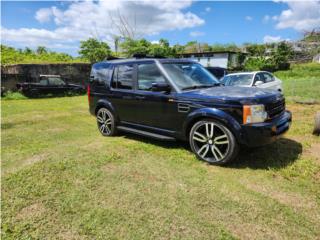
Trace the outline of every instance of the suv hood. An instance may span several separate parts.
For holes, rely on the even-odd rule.
[[[221,87],[215,87],[203,89],[193,90],[185,92],[180,93],[181,97],[186,100],[198,100],[207,102],[208,101],[213,102],[211,101],[218,102],[231,102],[244,104],[249,103],[263,103],[273,101],[278,98],[282,97],[281,93],[277,91],[258,88],[252,87],[232,87],[225,86]]]

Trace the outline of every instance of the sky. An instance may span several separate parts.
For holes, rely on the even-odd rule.
[[[113,36],[119,35],[119,28],[120,18],[129,24],[129,28],[134,29],[137,37],[143,37],[153,42],[157,42],[161,38],[166,38],[172,46],[177,43],[184,44],[190,41],[206,42],[210,44],[216,43],[220,44],[233,43],[240,45],[247,42],[256,43],[275,42],[285,40],[295,41],[301,38],[304,32],[320,28],[320,0],[290,1],[286,0],[266,1],[164,1],[147,0],[129,1],[105,0],[103,1],[1,1],[1,43],[18,48],[44,46],[54,51],[63,52],[76,56],[79,49],[80,41],[93,37],[107,42],[113,49]]]

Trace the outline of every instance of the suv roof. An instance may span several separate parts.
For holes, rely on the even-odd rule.
[[[190,62],[197,63],[194,61],[189,59],[181,58],[129,58],[125,59],[121,59],[107,60],[103,62],[108,63],[116,63],[114,64],[122,63],[137,62],[154,61],[158,61],[162,63],[169,62]]]

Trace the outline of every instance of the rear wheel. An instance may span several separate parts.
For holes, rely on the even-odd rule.
[[[117,131],[113,114],[106,108],[100,108],[97,113],[97,125],[100,132],[103,136],[112,136],[116,135]]]
[[[234,160],[238,153],[239,148],[234,136],[228,128],[222,124],[216,121],[209,119],[195,123],[190,132],[189,140],[191,148],[198,158],[211,164],[222,165]]]

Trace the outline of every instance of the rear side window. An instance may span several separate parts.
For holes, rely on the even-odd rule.
[[[120,65],[115,67],[113,78],[112,85],[113,88],[122,89],[132,89],[133,87],[133,65]]]

